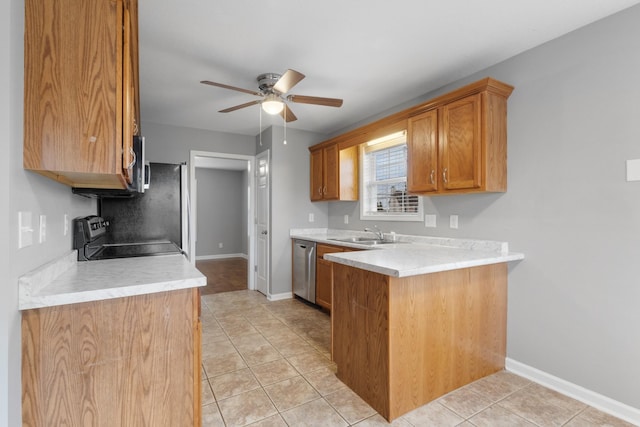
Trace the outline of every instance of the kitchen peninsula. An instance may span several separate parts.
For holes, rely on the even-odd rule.
[[[446,393],[504,368],[506,352],[507,262],[523,259],[523,254],[509,253],[507,243],[501,242],[410,236],[384,236],[395,241],[372,246],[343,242],[345,237],[362,235],[362,233],[336,230],[291,230],[291,236],[326,243],[374,249],[327,254],[323,258],[333,262],[332,352],[337,368],[337,376],[389,421]]]
[[[67,425],[200,425],[200,392],[201,327],[199,315],[200,301],[198,287],[206,285],[206,278],[181,254],[78,262],[76,250],[19,278],[19,307],[22,311],[22,411],[24,426]]]

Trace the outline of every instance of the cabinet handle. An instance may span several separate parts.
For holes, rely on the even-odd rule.
[[[444,168],[442,174],[444,184],[448,182],[447,177],[447,168]]]
[[[132,156],[132,160],[130,164],[127,167],[127,169],[132,169],[133,167],[136,163],[136,154],[133,149],[134,148],[130,147],[130,152]]]
[[[322,195],[322,187],[319,187],[318,190],[319,195]]]
[[[327,190],[326,187],[327,186],[323,187],[322,193],[325,194],[326,194]]]
[[[435,184],[435,171],[436,170],[432,169],[430,175],[430,182],[431,184]]]

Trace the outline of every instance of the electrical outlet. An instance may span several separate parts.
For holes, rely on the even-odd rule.
[[[69,231],[69,221],[68,214],[64,214],[63,223],[63,234],[64,236],[68,235]]]
[[[455,229],[457,229],[459,225],[458,219],[458,215],[450,215],[450,228]]]
[[[627,181],[640,181],[640,159],[636,159],[632,160],[626,160],[626,169]]]
[[[344,224],[348,224],[349,222],[349,215],[345,214],[344,217]]]
[[[308,218],[308,222],[313,223],[314,221],[314,215],[313,213],[309,213]]]
[[[223,248],[223,243],[221,243],[223,242],[219,243],[218,247],[219,245],[219,248]]]
[[[436,226],[437,221],[436,216],[435,214],[425,214],[425,227],[435,228],[437,225]]]

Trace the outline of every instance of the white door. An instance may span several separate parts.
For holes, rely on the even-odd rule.
[[[269,150],[256,155],[256,243],[256,290],[268,296],[269,282],[269,250],[270,246],[269,225],[269,195],[270,191],[269,168]]]

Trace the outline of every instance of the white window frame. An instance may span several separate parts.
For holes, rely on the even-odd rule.
[[[365,156],[369,147],[379,145],[381,150],[405,143],[406,145],[406,132],[402,131],[364,143],[359,148],[359,164],[360,212],[360,220],[384,221],[420,222],[424,221],[423,197],[417,196],[418,201],[417,212],[411,213],[368,211],[366,207],[367,194],[368,186],[365,177],[366,173],[365,166]],[[406,183],[406,176],[404,181]]]

